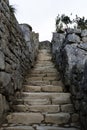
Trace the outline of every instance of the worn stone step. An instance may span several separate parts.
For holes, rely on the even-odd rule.
[[[43,79],[42,78],[44,77],[29,77],[25,80],[28,81],[39,81],[37,80],[42,81]]]
[[[45,67],[47,66],[43,67],[38,67],[33,69],[32,72],[35,71],[44,71],[45,72],[49,70],[51,72],[57,72],[56,68],[50,67]]]
[[[37,100],[37,101],[40,101],[43,100],[44,101],[44,100],[47,100],[47,101],[49,100],[50,101],[52,102],[52,104],[57,105],[57,104],[70,104],[71,103],[70,97],[71,95],[69,93],[45,93],[45,92],[44,93],[27,93],[27,92],[22,92],[22,97],[23,97],[23,100],[27,99],[26,100],[28,99],[32,101],[34,100],[34,101]],[[44,100],[43,100],[44,99]]]
[[[44,65],[46,66],[37,66],[32,69],[35,70],[40,70],[51,69],[55,70],[55,67],[54,66],[50,66]]]
[[[35,73],[31,74],[33,73],[29,74],[30,75],[26,77],[50,77],[48,76],[52,77],[56,76],[60,77],[59,73],[55,72],[57,73],[53,73],[47,72],[49,73],[45,72],[47,73],[43,73],[37,74],[39,73]]]
[[[25,85],[23,91],[26,92],[41,92],[41,86],[35,86],[29,85]]]
[[[38,67],[44,67],[45,66],[50,68],[51,67],[52,68],[53,67],[54,69],[55,65],[56,64],[50,64],[52,63],[48,64],[44,64],[46,65],[40,63],[38,64],[37,65],[36,63],[35,68]]]
[[[44,56],[42,55],[49,56],[53,56],[51,55],[53,54],[49,53],[48,52],[43,54],[42,51],[41,53],[40,51],[38,56]]]
[[[52,57],[51,56],[47,56],[43,55],[41,57],[41,55],[37,57],[37,60],[40,61],[51,61]]]
[[[60,108],[62,112],[74,113],[74,108],[73,104],[64,104],[66,105],[61,105]]]
[[[42,86],[41,89],[43,92],[63,92],[63,87],[62,86],[58,86],[49,85],[45,86]]]
[[[42,80],[45,81],[57,81],[61,79],[58,77],[43,77]]]
[[[37,92],[38,93],[34,92],[21,92],[22,99],[24,97],[29,97],[30,98],[31,97],[38,98],[42,99],[40,98],[47,98],[45,97],[50,98],[51,98],[51,97],[55,99],[56,98],[60,97],[67,98],[65,97],[70,98],[71,94],[69,93],[64,93],[66,92],[61,93],[57,93],[56,91],[56,93],[52,92],[53,93],[49,92],[51,93],[47,92],[39,92],[41,93]]]
[[[22,113],[10,113],[7,117],[6,116],[8,123],[13,124],[17,124],[15,125],[19,124],[26,125],[37,123],[41,123],[44,119],[43,115],[39,113],[26,113],[20,112]]]
[[[51,53],[47,52],[47,54],[45,50],[46,55],[51,55]],[[43,53],[41,52],[39,52],[39,55],[43,55]],[[44,53],[44,55],[45,55],[45,54]]]
[[[63,87],[61,86],[57,86],[49,85],[41,86],[37,86],[25,85],[24,88],[24,92],[42,92],[40,91],[45,92],[63,92]]]
[[[45,117],[45,121],[46,123],[59,124],[65,124],[69,123],[70,118],[70,114],[68,113],[57,113],[55,114],[46,114]]]
[[[40,80],[36,81],[30,81],[26,79],[25,84],[38,86],[45,85],[50,85],[52,83],[49,81],[40,81],[42,80],[38,81]]]
[[[51,102],[49,98],[42,98],[40,99],[36,97],[37,98],[29,98],[17,99],[15,102],[15,103],[20,104],[33,105],[47,105],[51,104]]]
[[[36,130],[79,130],[81,129],[73,128],[66,128],[62,127],[50,126],[38,126],[37,125]]]
[[[28,81],[28,80],[31,81],[41,81],[39,80],[44,81],[55,81],[59,80],[58,77],[30,77],[25,80]]]
[[[8,127],[2,129],[4,130],[33,130],[35,129],[31,126],[12,126],[14,127]]]
[[[45,62],[47,61],[43,62],[42,61],[40,62],[36,62],[35,67],[40,67],[38,66],[42,67],[46,66],[49,67],[47,66],[51,67],[55,67],[55,64],[51,62]]]
[[[63,95],[59,98],[58,97],[54,98],[56,97],[52,98],[52,104],[56,104],[55,105],[59,104],[63,105],[61,104],[67,104],[71,103],[70,97],[67,96],[69,96],[68,94],[65,98]]]
[[[60,112],[60,108],[59,105],[36,105],[38,104],[34,105],[28,105],[24,104],[26,105],[15,105],[13,106],[13,110],[20,112],[27,112],[25,111],[34,112],[40,112],[45,113],[43,112],[50,113],[55,113]]]
[[[30,81],[26,79],[25,82],[25,84],[38,86],[45,85],[53,85],[58,86],[56,85],[60,86],[64,86],[63,85],[61,81],[52,80],[54,81],[42,81],[40,80],[36,81],[38,80],[34,81]]]
[[[54,68],[54,69],[49,68],[47,69],[42,68],[44,69],[36,69],[32,70],[32,73],[45,73],[49,72],[49,73],[53,72],[53,73],[58,71]]]
[[[37,102],[35,106],[35,104],[31,105],[29,105],[26,103],[24,104],[13,105],[12,107],[14,111],[23,112],[28,112],[26,111],[33,112],[43,112],[52,113],[56,113],[61,111],[62,112],[70,113],[74,113],[74,108],[72,104],[60,105],[62,106],[56,105],[39,105],[41,104],[37,105]],[[72,117],[72,122],[78,121],[78,117],[80,117],[76,114],[73,114]]]
[[[52,61],[36,61],[36,64],[40,64],[47,65],[47,64],[51,65],[52,64],[53,65]]]
[[[40,49],[38,50],[39,54],[42,53],[40,54],[45,53],[49,54],[51,51],[46,49],[45,49]]]

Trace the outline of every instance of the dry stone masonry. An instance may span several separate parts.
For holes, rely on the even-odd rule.
[[[16,19],[14,15],[14,8],[9,4],[9,0],[0,0],[0,130],[79,130],[79,116],[80,118],[81,130],[87,130],[87,30],[73,29],[67,29],[66,32],[60,33],[53,33],[52,44],[48,41],[40,42],[39,44],[39,34],[32,31],[32,26],[25,24],[19,24]],[[53,59],[55,61],[56,65],[52,62]],[[50,56],[52,52],[52,57]]]
[[[74,106],[77,112],[79,113],[80,117],[81,126],[81,130],[86,130],[87,128],[87,30],[73,29],[67,29],[67,32],[65,33],[59,34],[61,33],[53,33],[52,46],[52,48],[53,58],[56,63],[57,67],[60,72],[62,79],[63,82],[65,86],[67,92],[71,92],[72,96],[72,101],[73,99]]]
[[[25,25],[19,25],[12,11],[12,9],[10,5],[8,0],[0,0],[0,118],[6,110],[8,110],[9,107],[7,107],[7,101],[10,102],[11,102],[14,95],[16,91],[20,90],[22,87],[22,85],[24,77],[26,74],[34,64],[34,62],[36,58],[38,50],[38,45],[39,41],[38,38],[38,34],[34,32],[32,32],[32,28],[28,25],[24,24]]]
[[[8,113],[5,120],[6,120],[4,124],[2,124],[1,130],[79,130],[79,117],[77,113],[75,113],[73,105],[71,101],[71,94],[69,93],[65,93],[64,91],[64,87],[60,77],[59,73],[55,67],[55,65],[52,61],[51,52],[49,48],[47,49],[43,49],[47,47],[44,44],[39,51],[36,63],[34,67],[26,77],[24,83],[23,88],[21,92],[16,94],[16,97],[12,105],[11,106],[11,112]]]

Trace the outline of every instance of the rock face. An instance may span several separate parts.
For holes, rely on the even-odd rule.
[[[87,35],[87,30],[78,30],[68,29],[66,34],[65,38],[61,37],[57,37],[64,34],[61,34],[55,33],[55,35],[53,34],[52,44],[52,48],[53,56],[54,58],[59,71],[60,71],[62,78],[63,81],[66,87],[66,90],[71,92],[72,96],[72,98],[76,111],[78,111],[80,115],[81,127],[82,130],[86,130],[87,128],[87,41],[86,43]],[[60,42],[61,41],[63,42]]]
[[[35,59],[37,55],[39,42],[38,38],[38,34],[34,32],[32,32],[32,28],[28,25],[24,24],[25,25],[19,25],[11,9],[11,7],[8,0],[1,0],[0,3],[0,94],[6,96],[6,97],[8,100],[12,100],[12,97],[16,91],[21,89],[24,77],[29,69],[33,66]],[[1,104],[1,100],[0,102]]]
[[[9,107],[7,102],[4,95],[3,97],[1,93],[0,95],[0,120],[1,120],[1,118],[4,112],[5,112],[9,110]],[[0,122],[1,122],[1,121],[0,121]]]

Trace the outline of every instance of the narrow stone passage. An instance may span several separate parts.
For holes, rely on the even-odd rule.
[[[37,61],[34,68],[32,69],[30,74],[26,77],[26,80],[24,84],[23,92],[21,92],[21,96],[18,96],[14,103],[12,107],[13,109],[13,111],[8,114],[6,118],[6,123],[2,125],[2,127],[0,130],[78,130],[78,116],[75,112],[72,104],[70,98],[70,93],[65,93],[63,90],[63,85],[58,72],[57,71],[54,64],[51,59],[52,59],[51,55],[49,50],[44,49],[40,49],[39,52],[38,56]]]

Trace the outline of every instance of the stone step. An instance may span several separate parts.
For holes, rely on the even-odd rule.
[[[13,124],[17,124],[15,125],[19,124],[26,125],[34,124],[38,124],[42,122],[43,120],[43,123],[47,123],[50,124],[48,123],[62,125],[69,123],[70,119],[70,114],[68,113],[64,113],[60,112],[62,113],[58,113],[52,114],[54,113],[50,114],[46,114],[34,113],[36,112],[32,113],[21,112],[19,113],[20,112],[16,112],[14,113],[10,113],[6,118],[8,122],[8,123]]]
[[[54,81],[59,80],[58,77],[30,77],[25,80],[29,81],[27,80],[32,81],[41,81],[39,80],[44,81]]]
[[[55,65],[51,62],[53,61],[36,61],[36,64],[40,64],[47,65]]]
[[[32,69],[35,70],[46,70],[44,69],[48,70],[46,69],[54,71],[56,70],[57,73],[57,71],[55,67],[52,67],[44,66],[42,67],[36,67]]]
[[[32,93],[22,92],[22,97],[23,99],[21,100],[31,103],[44,103],[42,102],[49,104],[50,104],[50,102],[55,105],[62,104],[70,104],[71,102],[70,98],[70,94],[68,93],[44,93],[46,92],[42,93]]]
[[[49,54],[51,51],[46,49],[45,49],[40,49],[38,50],[39,54],[42,53],[40,54],[45,53]]]
[[[46,55],[46,56],[51,56],[51,53],[48,53],[48,52],[46,54],[45,53],[44,54],[42,52],[39,52],[39,55],[38,56],[43,56],[43,55]],[[46,52],[46,51],[45,51]]]
[[[42,81],[43,79],[43,77],[30,77],[26,78],[26,81],[39,81],[37,80]]]
[[[35,66],[36,68],[36,65],[45,65],[46,63],[47,67],[49,65],[50,66],[54,66],[56,65],[52,62],[52,58],[51,60],[38,60],[34,63],[36,63]]]
[[[55,66],[37,66],[32,69],[36,70],[40,70],[49,69],[55,69]]]
[[[37,58],[38,61],[51,61],[52,57],[50,56],[43,55],[39,55]]]
[[[20,104],[33,105],[50,105],[51,103],[50,99],[46,98],[38,99],[40,98],[24,98],[22,99],[17,99],[14,104]]]
[[[45,121],[46,123],[59,124],[65,124],[69,123],[70,118],[70,114],[68,113],[57,113],[55,114],[46,114],[45,117]]]
[[[51,65],[47,64],[43,65],[45,64],[36,64],[34,68],[32,69],[37,68],[45,68],[43,67],[50,68],[55,68],[55,65],[53,65],[49,64]]]
[[[61,127],[53,126],[38,126],[37,125],[36,130],[81,130],[76,128],[70,128],[72,127],[68,128]]]
[[[25,82],[25,86],[26,84],[29,85],[33,85],[37,86],[46,85],[53,85],[58,86],[56,85],[60,86],[64,86],[63,85],[61,81],[55,81],[57,80],[53,81],[55,80],[51,81],[40,81],[42,80],[34,81],[30,81],[26,79]]]
[[[25,85],[24,88],[24,92],[42,92],[40,91],[45,92],[63,92],[63,87],[61,86],[57,86],[49,85],[41,86],[37,86]]]
[[[30,85],[38,86],[45,85],[50,85],[52,83],[49,81],[40,81],[42,80],[38,81],[40,80],[36,81],[30,81],[26,79],[25,84]]]
[[[34,105],[23,104],[25,105],[21,104],[18,104],[20,105],[13,105],[12,107],[14,111],[21,112],[25,112],[29,111],[30,112],[40,112],[45,113],[43,112],[50,113],[54,113],[63,112],[70,113],[74,113],[74,109],[72,104],[60,105],[36,105],[38,104]]]
[[[58,77],[43,77],[42,80],[45,81],[57,81],[61,79]]]
[[[72,127],[68,128],[64,127],[66,128],[62,127],[52,126],[38,126],[37,124],[36,129],[35,129],[31,126],[16,126],[3,128],[0,130],[81,130],[77,128],[70,128]]]
[[[39,74],[38,73],[32,74],[33,73],[29,74],[30,75],[26,77],[50,77],[48,76],[52,77],[56,77],[55,76],[61,77],[59,75],[59,73],[51,73],[47,72],[49,73],[45,73]]]
[[[24,92],[41,92],[41,86],[35,86],[29,85],[25,85],[23,89]]]
[[[33,130],[35,129],[31,126],[24,126],[20,125],[22,126],[15,126],[3,128],[2,130]]]
[[[46,86],[42,86],[41,89],[43,92],[63,92],[63,87],[61,86],[57,86],[50,85]]]
[[[74,108],[73,104],[63,104],[65,105],[60,105],[61,112],[75,113],[74,112]]]
[[[35,68],[37,66],[41,66],[39,65],[44,66],[55,66],[55,64],[51,61],[36,61]]]
[[[12,124],[16,124],[17,126],[17,124],[28,125],[36,123],[37,125],[37,123],[41,123],[44,119],[44,116],[42,114],[38,113],[28,113],[22,112],[20,113],[10,113],[9,116],[8,114],[6,118],[8,122],[8,123]]]
[[[52,68],[44,69],[45,68],[41,69],[37,68],[39,69],[36,69],[32,70],[32,73],[45,73],[49,72],[49,73],[53,72],[53,73],[58,71],[54,68],[50,69]]]
[[[56,98],[60,97],[61,99],[61,97],[66,98],[70,98],[71,94],[69,93],[64,93],[66,92],[61,93],[57,93],[56,91],[56,93],[52,92],[53,93],[49,92],[51,93],[47,92],[39,92],[41,93],[37,92],[21,92],[21,96],[23,97],[27,97],[31,98],[29,97],[41,98],[39,99],[43,98],[47,98],[45,97],[49,98],[53,97],[51,98]]]
[[[21,112],[28,112],[26,111],[33,112],[40,112],[45,113],[43,112],[48,113],[55,113],[60,112],[60,106],[58,105],[36,105],[38,104],[34,105],[28,105],[24,104],[26,105],[13,105],[13,107],[12,107],[14,111]]]

